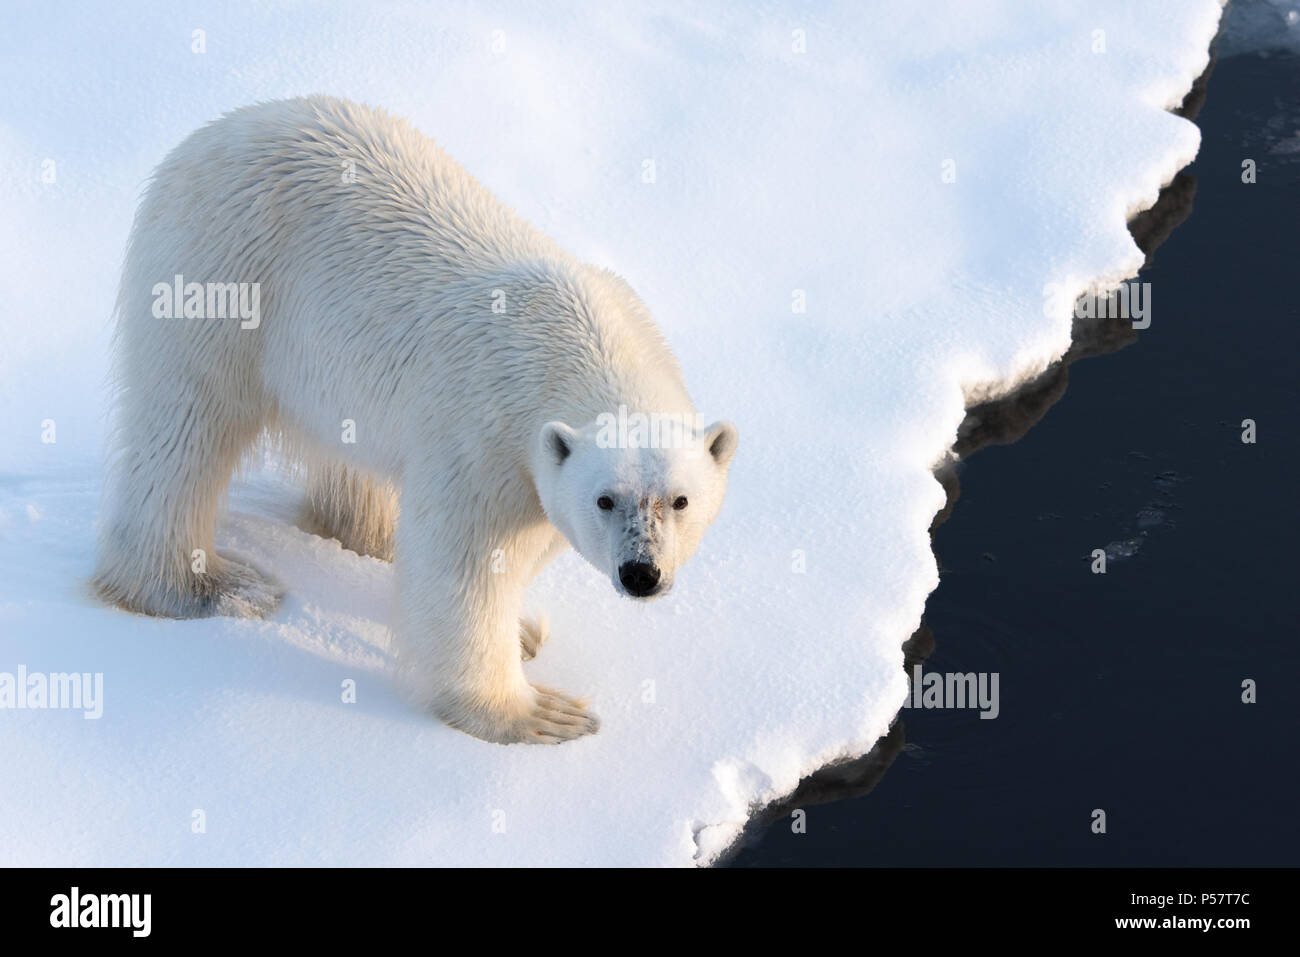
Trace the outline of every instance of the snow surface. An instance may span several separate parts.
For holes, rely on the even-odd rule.
[[[967,397],[999,389],[1042,368],[1069,345],[1068,299],[1046,315],[1043,287],[1061,283],[1071,293],[1134,274],[1143,259],[1124,226],[1198,150],[1196,126],[1168,113],[1203,69],[1222,8],[1217,0],[903,0],[868,4],[581,4],[211,5],[200,16],[171,4],[44,4],[8,11],[0,45],[0,298],[0,671],[103,672],[104,716],[91,721],[72,711],[0,710],[0,864],[683,864],[711,862],[738,835],[750,808],[792,791],[801,776],[834,758],[864,753],[887,728],[906,692],[900,644],[914,629],[938,576],[926,528],[945,498],[930,470],[954,439]],[[269,466],[237,484],[217,539],[275,572],[290,589],[273,621],[158,621],[102,606],[87,589],[101,480],[109,313],[132,210],[151,167],[193,127],[249,101],[323,91],[385,106],[433,136],[490,188],[578,255],[622,272],[645,299],[679,355],[702,414],[735,419],[743,434],[726,508],[670,597],[644,607],[624,600],[571,554],[534,583],[529,601],[552,617],[552,641],[526,670],[535,680],[591,696],[604,725],[599,735],[555,748],[491,746],[444,728],[406,706],[389,681],[391,569],[296,529],[297,492]],[[358,703],[341,702],[344,680],[357,681]],[[191,52],[193,29],[206,30],[206,53]],[[44,419],[55,420],[56,442],[40,442]],[[806,291],[807,313],[792,312],[795,290]]]

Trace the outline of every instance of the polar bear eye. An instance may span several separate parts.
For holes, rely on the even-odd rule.
[[[673,503],[673,508],[676,510],[682,510],[686,508],[688,504],[687,496],[678,496]]]
[[[597,505],[599,509],[606,511],[612,510],[614,504],[611,498],[607,496],[600,496],[597,500]]]

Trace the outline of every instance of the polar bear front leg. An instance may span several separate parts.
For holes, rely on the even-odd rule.
[[[600,723],[581,700],[554,689],[530,685],[523,672],[520,652],[528,650],[519,613],[526,584],[518,576],[493,570],[491,549],[476,555],[470,542],[496,541],[483,531],[468,532],[464,516],[412,507],[399,523],[396,556],[400,611],[397,633],[401,679],[414,696],[447,724],[481,739],[498,743],[559,743],[596,732]]]

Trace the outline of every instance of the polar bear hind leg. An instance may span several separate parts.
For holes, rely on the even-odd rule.
[[[102,526],[94,583],[101,596],[129,610],[161,617],[186,618],[216,616],[263,617],[275,608],[284,589],[246,563],[214,550],[215,518],[233,472],[245,450],[261,431],[262,422],[246,408],[207,390],[160,364],[152,374],[138,370],[132,388],[118,398],[118,449],[110,480],[109,507]]]
[[[364,556],[369,556],[385,561],[392,561],[395,524],[398,510],[398,495],[392,485],[365,473],[338,463],[329,463],[312,468],[307,497],[307,514],[303,524],[307,530],[322,537],[337,539],[343,547]]]

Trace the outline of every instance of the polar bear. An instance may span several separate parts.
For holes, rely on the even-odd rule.
[[[491,742],[559,743],[598,729],[583,701],[527,682],[520,659],[536,653],[546,629],[520,617],[525,586],[568,543],[631,599],[664,595],[720,509],[739,434],[728,421],[702,426],[667,343],[628,284],[610,272],[581,263],[505,207],[433,142],[383,111],[320,96],[258,104],[228,114],[191,134],[156,169],[133,223],[116,306],[114,434],[95,580],[101,596],[130,610],[159,616],[265,615],[275,607],[282,589],[249,564],[213,551],[214,522],[233,470],[260,435],[274,436],[311,474],[308,500],[315,529],[360,552],[394,560],[398,589],[395,637],[403,682],[426,708],[456,728]]]

